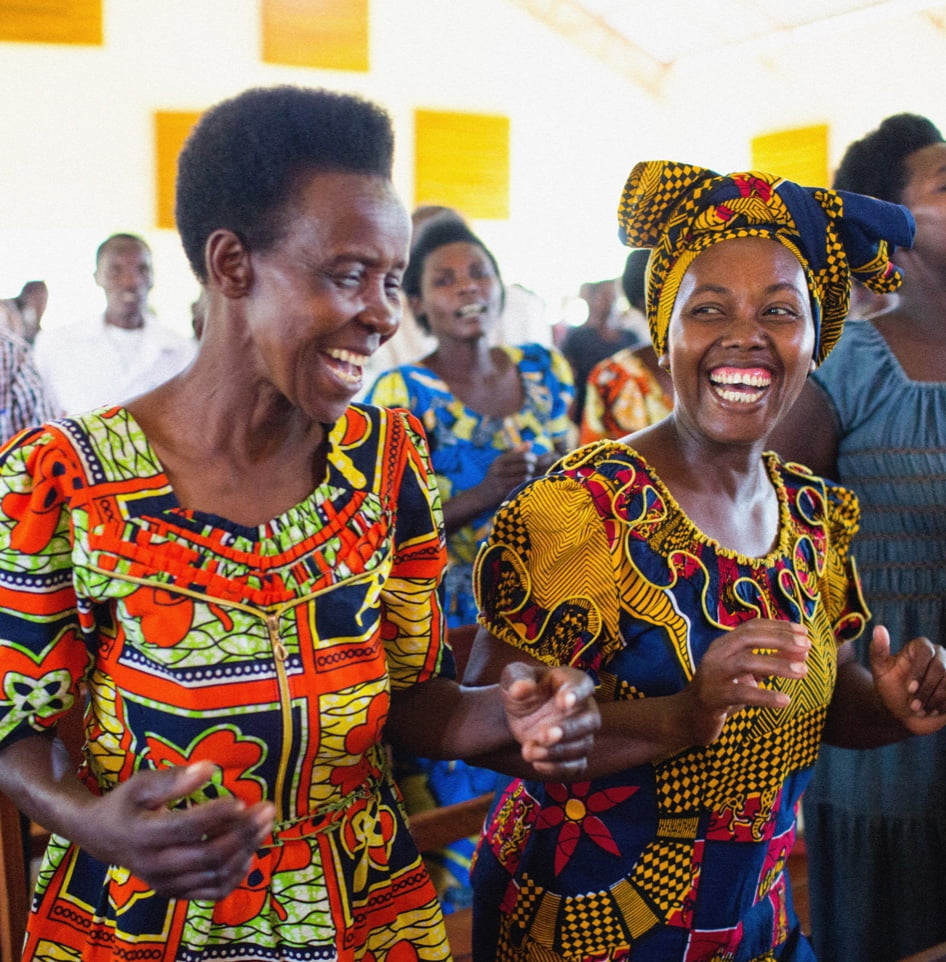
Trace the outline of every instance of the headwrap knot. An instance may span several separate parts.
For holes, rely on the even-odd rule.
[[[619,235],[628,246],[651,249],[648,267],[647,313],[652,341],[658,354],[664,353],[669,322],[680,281],[697,255],[716,242],[741,237],[758,236],[774,239],[790,250],[802,265],[811,296],[816,338],[816,359],[820,364],[837,342],[848,310],[852,275],[876,292],[894,292],[903,280],[899,270],[889,259],[889,246],[912,247],[915,225],[907,207],[848,192],[803,187],[766,172],[752,171],[722,175],[701,167],[669,161],[644,161],[632,168],[618,207]]]

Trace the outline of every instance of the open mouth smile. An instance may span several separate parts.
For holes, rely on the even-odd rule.
[[[750,404],[762,398],[772,382],[771,372],[761,368],[720,367],[710,372],[709,379],[717,394],[724,400],[737,403]]]
[[[324,352],[329,360],[330,366],[338,377],[343,381],[352,385],[359,385],[362,380],[364,368],[370,356],[343,349],[332,349]]]

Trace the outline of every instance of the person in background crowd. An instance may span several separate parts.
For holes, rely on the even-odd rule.
[[[568,449],[571,429],[567,414],[574,393],[569,366],[558,351],[533,343],[517,346],[491,345],[489,336],[501,313],[504,290],[498,264],[490,251],[464,221],[449,212],[430,219],[418,229],[402,288],[418,324],[433,340],[433,349],[415,364],[402,365],[380,375],[368,393],[367,402],[408,409],[423,421],[443,502],[449,561],[445,608],[450,626],[475,623],[477,615],[471,584],[472,561],[487,533],[494,510],[516,485],[544,469]]]
[[[48,288],[45,282],[41,280],[27,281],[21,289],[20,293],[14,297],[0,301],[0,305],[5,306],[7,312],[3,320],[6,328],[32,346],[39,331],[43,315],[48,303]]]
[[[586,398],[579,431],[579,443],[584,444],[603,439],[618,439],[659,421],[672,410],[672,379],[661,366],[650,343],[632,348],[625,348],[596,364],[587,378]],[[649,251],[642,249],[629,251],[621,281],[622,289],[631,307],[646,316],[645,276]]]
[[[35,341],[34,354],[37,367],[61,407],[68,413],[79,413],[105,403],[118,403],[151,389],[180,371],[193,358],[193,346],[190,340],[160,325],[146,303],[154,281],[151,252],[146,242],[136,235],[120,233],[109,236],[96,251],[95,281],[105,294],[106,305],[103,313],[67,326],[41,330]]]
[[[30,818],[56,832],[44,856],[28,925],[26,959],[354,960],[431,962],[450,958],[441,909],[406,825],[385,742],[434,757],[478,757],[546,777],[580,776],[599,719],[589,678],[576,670],[515,667],[492,689],[465,690],[453,680],[438,591],[445,561],[441,512],[421,426],[409,413],[351,404],[367,358],[396,330],[411,227],[391,181],[393,136],[389,116],[372,102],[329,90],[278,87],[249,90],[205,111],[179,155],[175,217],[188,260],[206,293],[206,316],[194,364],[124,406],[110,405],[24,433],[0,457],[0,693],[0,787]],[[87,739],[78,778],[52,738],[59,719],[78,701]]]
[[[417,232],[402,287],[417,323],[434,340],[435,348],[419,362],[399,367],[380,376],[367,394],[369,403],[409,409],[423,424],[430,446],[432,466],[442,498],[448,557],[445,585],[445,610],[449,627],[475,624],[477,614],[471,583],[473,558],[488,532],[495,509],[516,485],[544,470],[567,447],[571,426],[567,413],[574,394],[567,362],[554,350],[532,342],[517,347],[491,345],[489,336],[501,313],[504,290],[498,264],[488,248],[463,220],[448,212],[429,219]],[[462,800],[493,790],[499,783],[494,772],[453,761],[398,756],[398,780],[406,792],[409,812]],[[432,863],[442,903],[447,911],[469,904],[468,870],[474,839],[455,842]]]
[[[10,333],[6,328],[7,308],[0,302],[0,444],[4,443],[22,430],[56,417],[61,413],[50,399],[46,387],[34,366],[29,346],[26,341]]]
[[[473,869],[476,962],[633,960],[639,962],[809,962],[815,957],[798,924],[785,867],[794,842],[797,809],[822,743],[883,744],[946,726],[946,650],[919,636],[891,655],[888,631],[874,627],[870,671],[856,662],[850,646],[868,621],[850,548],[858,513],[855,495],[769,452],[769,436],[838,339],[847,310],[851,272],[879,291],[899,283],[886,243],[908,247],[914,230],[909,210],[869,198],[805,188],[760,171],[720,175],[695,165],[655,160],[635,165],[622,194],[618,222],[629,246],[651,249],[646,310],[654,348],[674,380],[672,415],[624,439],[583,446],[513,495],[500,509],[474,571],[482,624],[463,680],[469,685],[493,683],[509,659],[584,668],[596,681],[603,719],[583,778],[570,784],[516,779],[493,806]]]
[[[584,323],[568,330],[561,343],[561,350],[571,366],[575,388],[575,397],[571,411],[571,417],[576,425],[580,424],[585,402],[588,375],[597,363],[621,349],[640,345],[640,339],[636,333],[626,326],[619,304],[617,279],[609,279],[603,281],[586,283],[581,286],[580,297],[588,304],[588,315]]]
[[[917,221],[916,244],[895,254],[905,280],[884,310],[848,324],[836,350],[805,386],[798,404],[770,439],[774,450],[854,489],[862,506],[861,528],[854,543],[865,596],[876,623],[886,625],[897,642],[924,631],[942,634],[946,625],[946,330],[946,144],[939,129],[927,117],[898,113],[846,149],[833,185],[906,205]],[[946,732],[932,738],[906,740],[875,751],[825,748],[804,801],[813,941],[822,962],[892,962],[946,939]],[[867,643],[858,643],[855,654],[863,665],[871,658]]]

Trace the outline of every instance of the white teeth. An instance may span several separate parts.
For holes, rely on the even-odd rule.
[[[457,313],[459,316],[464,317],[481,314],[483,311],[483,306],[480,304],[467,304],[460,308]]]
[[[726,372],[714,372],[710,377],[711,381],[716,384],[744,385],[752,387],[763,388],[768,386],[771,382],[771,377],[767,375],[746,373]]]
[[[751,393],[742,391],[733,391],[721,389],[717,393],[724,399],[731,402],[744,403],[753,403],[763,396],[763,392],[755,392]]]
[[[341,380],[352,385],[360,385],[363,374],[363,369],[369,358],[365,355],[342,349],[334,349],[326,352],[328,356],[341,363],[333,366],[336,376]]]
[[[358,367],[364,367],[370,358],[365,355],[346,350],[338,349],[327,351],[328,355],[340,361],[351,364]]]

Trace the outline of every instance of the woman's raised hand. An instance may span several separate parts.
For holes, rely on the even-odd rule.
[[[802,678],[807,672],[806,660],[812,646],[805,626],[785,621],[766,619],[753,619],[718,637],[711,644],[697,667],[694,677],[683,693],[693,701],[689,715],[692,726],[692,744],[708,745],[718,738],[726,720],[739,709],[750,705],[777,709],[786,707],[790,700],[786,693],[761,687],[760,682],[769,677]]]
[[[946,725],[946,650],[923,637],[912,639],[895,655],[891,655],[889,633],[884,626],[876,626],[873,632],[870,650],[870,666],[876,688],[887,709],[913,734],[927,734],[937,731]]]
[[[233,797],[215,799],[183,809],[172,809],[167,806],[194,792],[209,781],[216,768],[210,761],[203,761],[184,767],[174,767],[158,771],[140,771],[88,806],[86,824],[74,840],[99,860],[126,868],[161,895],[172,898],[217,900],[229,894],[247,875],[254,853],[273,831],[274,806],[266,801],[249,807]]]

